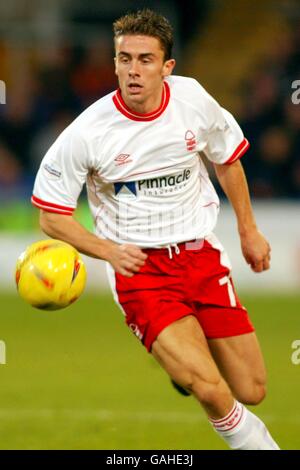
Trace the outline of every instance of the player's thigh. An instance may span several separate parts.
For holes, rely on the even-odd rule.
[[[256,333],[252,332],[245,334],[226,338],[210,339],[208,341],[209,348],[214,359],[218,367],[226,381],[237,398],[250,404],[255,404],[261,401],[265,395],[266,377],[266,371],[263,357]]]
[[[211,383],[217,383],[220,379],[221,375],[210,352],[206,339],[197,319],[192,315],[188,315],[172,323],[167,327],[162,330],[152,345],[151,352],[154,357],[174,380],[178,383],[184,385],[190,384],[190,383],[196,375],[198,380]]]

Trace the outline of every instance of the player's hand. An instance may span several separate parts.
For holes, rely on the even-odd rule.
[[[138,246],[130,244],[123,244],[121,245],[111,242],[110,247],[106,259],[112,266],[116,272],[121,274],[127,277],[131,277],[140,270],[140,269],[145,263],[147,256]]]
[[[253,271],[258,273],[270,269],[270,258],[271,248],[268,242],[261,232],[255,229],[256,230],[252,230],[241,236],[241,244],[242,252],[246,261],[251,267]]]

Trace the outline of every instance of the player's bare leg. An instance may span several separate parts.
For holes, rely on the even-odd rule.
[[[242,404],[236,401],[228,385],[222,376],[211,354],[208,344],[201,327],[195,317],[191,315],[183,318],[173,323],[164,329],[153,343],[151,351],[153,355],[174,381],[186,389],[191,391],[203,407],[215,429],[231,448],[250,450],[268,449],[273,450],[279,449],[277,445],[269,434],[262,421],[245,408]]]
[[[210,353],[206,339],[200,326],[195,317],[191,316],[186,316],[170,325],[162,331],[152,346],[152,354],[168,373],[174,381],[186,389],[191,391],[201,403],[208,415],[216,419],[221,418],[230,412],[233,406],[234,402],[230,389],[221,375]]]
[[[233,394],[237,400],[245,404],[252,405],[257,405],[263,400],[266,394],[266,372],[263,358],[256,334],[253,332],[246,334],[232,337],[208,340],[208,344],[213,357],[219,369],[229,386]]]

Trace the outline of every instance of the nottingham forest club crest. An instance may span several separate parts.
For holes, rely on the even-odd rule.
[[[135,198],[140,194],[145,195],[149,195],[153,196],[176,192],[184,188],[186,185],[191,173],[189,169],[185,169],[184,171],[175,175],[169,175],[150,179],[146,179],[137,181],[123,182],[118,182],[114,183],[115,195],[120,198]]]

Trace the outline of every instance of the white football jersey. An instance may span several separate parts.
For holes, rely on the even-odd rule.
[[[35,181],[32,203],[43,210],[72,216],[83,186],[86,182],[89,205],[94,221],[97,236],[121,243],[132,243],[144,247],[159,247],[203,237],[211,233],[216,224],[219,207],[219,200],[198,152],[204,152],[208,159],[218,164],[229,164],[240,158],[250,145],[232,115],[221,107],[203,88],[195,79],[170,75],[165,81],[162,101],[159,109],[148,114],[139,114],[129,109],[123,101],[120,90],[107,95],[93,104],[65,129],[51,147],[43,159]]]

